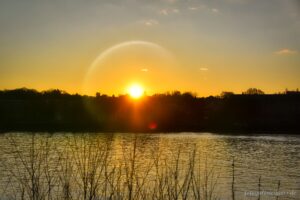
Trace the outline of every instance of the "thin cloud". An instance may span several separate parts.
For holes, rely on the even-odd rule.
[[[146,21],[144,24],[147,26],[152,26],[157,25],[160,23],[156,20],[151,20],[153,19]]]
[[[214,8],[210,10],[214,13],[219,13],[220,11],[218,9]]]
[[[146,72],[150,71],[146,68],[141,69],[142,72]]]
[[[169,13],[167,9],[163,9],[158,12],[162,15],[166,15],[165,16],[169,15]]]
[[[172,9],[172,12],[174,13],[178,13],[181,12],[177,9]]]
[[[176,8],[171,8],[173,9],[161,9],[159,12],[159,14],[166,16],[170,15],[171,14],[179,14],[180,12],[180,10]]]
[[[282,49],[273,53],[277,54],[275,55],[293,55],[299,53],[297,51],[286,48],[285,48],[283,49]]]
[[[208,10],[208,7],[204,5],[199,5],[197,6],[190,6],[189,5],[188,10],[195,11],[203,11]]]
[[[152,26],[159,25],[159,22],[157,20],[151,19],[147,19],[149,20],[144,20],[138,21],[145,26],[149,26],[148,27]]]
[[[204,67],[203,67],[198,70],[202,71],[208,71],[208,68]]]
[[[205,5],[202,5],[198,6],[192,6],[188,7],[188,10],[196,12],[197,11],[205,12],[213,14],[219,14],[221,13],[219,9],[215,8],[211,8]]]
[[[200,7],[188,7],[189,10],[195,11],[200,9]]]

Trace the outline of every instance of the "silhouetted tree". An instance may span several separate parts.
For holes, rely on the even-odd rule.
[[[247,91],[243,92],[243,94],[248,95],[261,95],[265,93],[261,90],[256,88],[249,88]]]
[[[234,93],[232,92],[223,91],[220,96],[222,98],[228,98],[234,96]]]

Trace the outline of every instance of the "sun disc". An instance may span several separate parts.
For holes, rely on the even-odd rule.
[[[144,90],[143,87],[137,84],[133,84],[135,85],[130,86],[128,90],[129,94],[132,98],[138,99],[139,98],[144,94]]]

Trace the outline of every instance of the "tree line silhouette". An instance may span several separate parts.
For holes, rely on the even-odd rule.
[[[291,131],[295,132],[299,130],[298,119],[300,119],[300,93],[298,90],[294,91],[286,91],[282,93],[274,94],[264,94],[264,92],[255,88],[251,88],[241,94],[235,94],[231,92],[223,92],[220,96],[198,97],[190,92],[182,93],[176,91],[169,93],[145,96],[138,100],[134,100],[127,95],[113,96],[109,96],[98,93],[94,96],[90,96],[75,94],[69,94],[58,89],[39,92],[33,89],[21,88],[22,89],[6,90],[0,91],[0,132],[13,131],[75,131],[132,132],[171,132],[194,131],[238,132],[242,131],[249,132],[260,132],[267,131],[278,132]]]

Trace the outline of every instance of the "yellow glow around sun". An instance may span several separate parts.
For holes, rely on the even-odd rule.
[[[128,90],[129,94],[131,97],[136,99],[141,97],[144,93],[144,90],[142,86],[138,84],[133,84],[135,85],[131,85]]]

